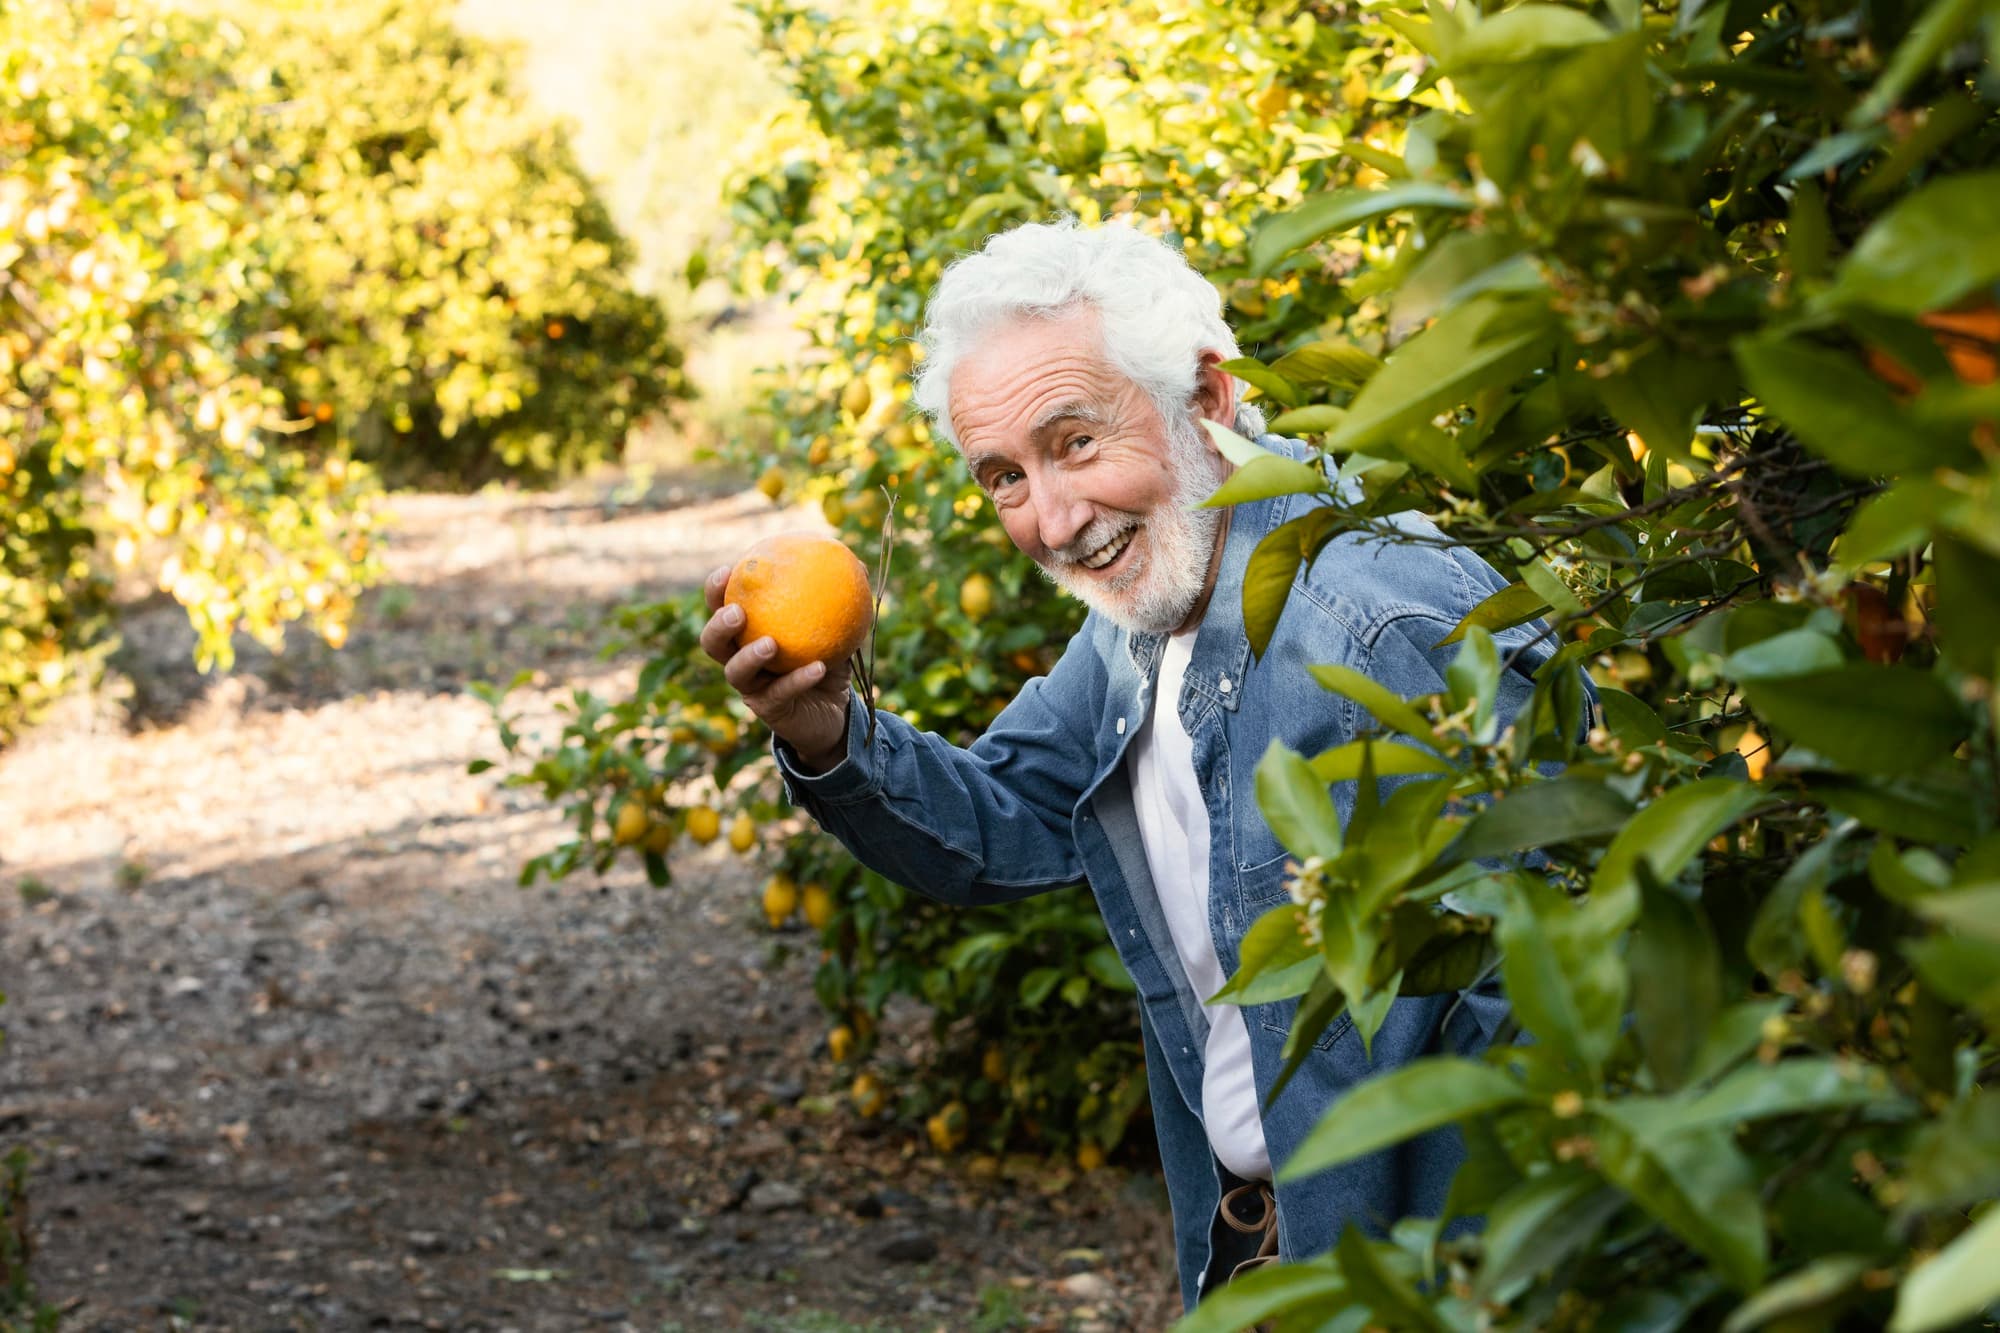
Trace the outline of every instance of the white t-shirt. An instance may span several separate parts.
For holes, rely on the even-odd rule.
[[[1197,996],[1206,1000],[1226,983],[1208,924],[1210,831],[1207,808],[1194,771],[1191,740],[1178,718],[1179,699],[1197,631],[1192,630],[1169,637],[1161,660],[1154,704],[1127,751],[1128,770],[1147,861],[1180,961]],[[1202,1118],[1213,1150],[1223,1165],[1242,1179],[1269,1179],[1271,1172],[1254,1082],[1249,1035],[1241,1007],[1225,1004],[1204,1006],[1210,1025],[1204,1055]]]

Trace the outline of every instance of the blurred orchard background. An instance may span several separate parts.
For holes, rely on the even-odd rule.
[[[1244,602],[1258,644],[1317,551],[1419,508],[1511,580],[1432,650],[1460,645],[1441,695],[1407,706],[1334,669],[1319,680],[1372,738],[1321,756],[1268,755],[1255,796],[1302,870],[1246,947],[1233,993],[1293,1026],[1288,1059],[1371,1034],[1388,999],[1501,976],[1531,1044],[1487,1061],[1418,1065],[1337,1107],[1301,1155],[1321,1167],[1454,1121],[1472,1147],[1448,1211],[1489,1216],[1485,1238],[1447,1241],[1420,1219],[1230,1289],[1191,1328],[1943,1328],[1974,1325],[2000,1291],[2000,1119],[1984,1093],[2000,996],[1995,465],[2000,18],[1984,0],[1607,0],[1594,4],[869,0],[803,5],[11,3],[0,9],[0,804],[1,1327],[1154,1329],[1178,1314],[1129,984],[1082,889],[1002,910],[946,911],[859,868],[783,806],[762,736],[697,649],[700,576],[770,531],[831,530],[870,561],[894,537],[873,669],[886,707],[963,742],[1053,661],[1081,615],[1010,549],[978,492],[906,407],[922,300],[945,262],[1016,221],[1125,218],[1181,244],[1222,293],[1256,396],[1324,465],[1246,467],[1226,498],[1318,496],[1260,550]],[[1489,708],[1510,631],[1541,618],[1552,654],[1530,709],[1503,731]],[[1573,735],[1577,667],[1598,681],[1602,724]],[[1328,788],[1363,790],[1343,830]]]

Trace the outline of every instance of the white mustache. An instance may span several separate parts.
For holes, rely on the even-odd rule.
[[[1137,517],[1127,516],[1106,516],[1095,521],[1077,538],[1059,549],[1051,550],[1049,563],[1053,566],[1067,567],[1080,564],[1083,559],[1139,525]]]

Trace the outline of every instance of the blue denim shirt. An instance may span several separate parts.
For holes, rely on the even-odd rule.
[[[1208,1264],[1221,1178],[1199,1115],[1208,1020],[1179,960],[1148,871],[1124,758],[1148,711],[1164,636],[1131,633],[1093,613],[1046,678],[1032,679],[975,744],[963,749],[879,711],[872,741],[862,704],[852,704],[845,761],[821,776],[803,773],[782,744],[777,751],[790,796],[870,868],[945,903],[1002,903],[1087,880],[1139,997],[1151,1101],[1172,1206],[1183,1302],[1194,1305]],[[1223,972],[1234,973],[1244,932],[1264,911],[1286,899],[1286,854],[1254,802],[1253,769],[1273,738],[1309,755],[1347,741],[1371,721],[1353,702],[1322,690],[1306,671],[1312,663],[1344,663],[1406,697],[1438,692],[1456,647],[1434,648],[1472,608],[1506,581],[1470,552],[1341,536],[1298,576],[1266,654],[1253,660],[1242,617],[1243,572],[1260,540],[1316,501],[1289,495],[1233,508],[1217,583],[1200,626],[1178,706],[1211,822],[1210,925]],[[1331,1105],[1370,1074],[1440,1050],[1469,1054],[1484,1047],[1504,1016],[1504,1002],[1490,989],[1397,999],[1368,1056],[1345,1014],[1320,1037],[1316,1049],[1263,1119],[1270,1160],[1279,1168]],[[1450,1127],[1277,1189],[1281,1254],[1289,1260],[1327,1249],[1350,1220],[1378,1233],[1406,1215],[1437,1216],[1463,1148]],[[1257,1093],[1267,1100],[1297,1003],[1291,1000],[1246,1009]],[[1505,682],[1498,706],[1503,719],[1528,698],[1529,672],[1553,650],[1547,642]],[[1352,808],[1356,784],[1340,783],[1333,795],[1343,821]],[[1264,447],[1303,458],[1304,446],[1267,435]],[[1498,637],[1503,648],[1533,635],[1525,626]],[[1405,514],[1398,524],[1434,532],[1422,518]]]

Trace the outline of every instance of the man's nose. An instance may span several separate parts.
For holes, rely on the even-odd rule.
[[[1080,536],[1092,520],[1092,507],[1062,479],[1051,479],[1043,488],[1037,504],[1038,535],[1045,549],[1052,553],[1063,551]]]

